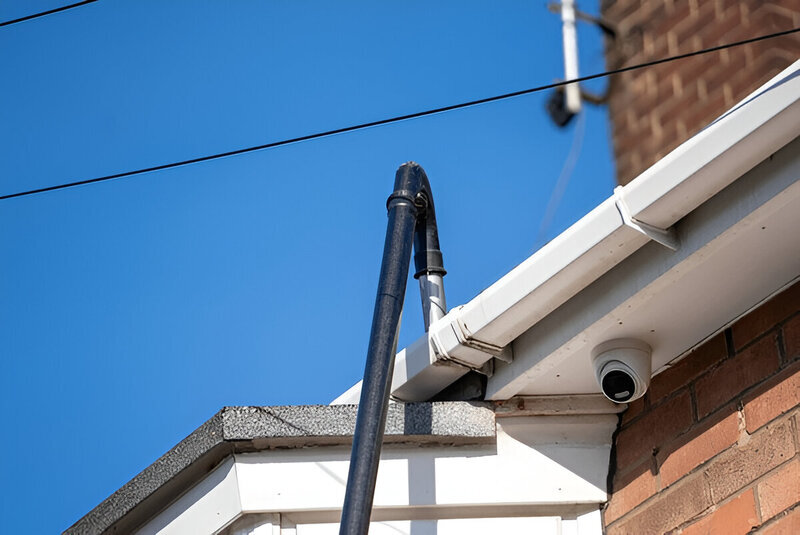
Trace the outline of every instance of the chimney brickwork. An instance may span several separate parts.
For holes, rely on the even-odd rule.
[[[617,75],[611,82],[609,104],[618,183],[625,184],[800,57],[800,34],[785,36]],[[800,26],[800,0],[601,0],[601,15],[617,27],[617,38],[607,40],[607,67],[612,69],[728,43]]]

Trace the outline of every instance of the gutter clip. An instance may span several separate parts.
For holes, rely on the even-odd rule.
[[[622,218],[624,224],[640,232],[649,238],[674,251],[678,250],[680,246],[680,241],[674,226],[664,229],[645,223],[636,219],[632,216],[623,196],[623,186],[617,186],[614,190],[614,194],[615,204]]]
[[[463,345],[493,356],[508,363],[512,362],[512,357],[509,346],[503,347],[487,342],[478,339],[474,337],[472,332],[466,326],[461,317],[457,317],[456,321],[451,325],[460,343]]]
[[[437,361],[444,362],[470,369],[490,377],[494,374],[494,358],[509,363],[513,361],[513,351],[510,344],[503,347],[491,343],[476,339],[460,317],[456,318],[443,327],[447,333],[452,333],[461,347],[472,353],[472,359],[466,358],[459,358],[450,354],[444,349],[445,345],[439,337],[439,329],[430,329],[429,334],[429,340],[431,348]]]

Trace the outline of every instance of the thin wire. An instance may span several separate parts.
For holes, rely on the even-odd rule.
[[[499,95],[428,110],[365,123],[298,137],[210,155],[114,174],[0,196],[0,200],[4,200],[116,179],[193,164],[287,145],[399,122],[507,99],[567,85],[586,81],[708,53],[794,33],[800,31],[800,27],[701,50],[604,72]]]
[[[543,245],[546,232],[550,226],[557,210],[560,205],[570,179],[573,173],[581,152],[584,140],[586,120],[586,111],[579,113],[578,120],[573,135],[573,141],[567,157],[565,160],[548,202],[538,230],[535,242],[535,249],[539,248]]]
[[[83,1],[67,5],[61,7],[38,13],[3,22],[0,22],[0,27],[7,26],[31,20],[75,8],[96,2],[97,0],[85,0]]]

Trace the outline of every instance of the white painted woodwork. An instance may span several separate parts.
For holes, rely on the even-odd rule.
[[[375,493],[373,520],[375,525],[371,533],[445,534],[456,533],[560,533],[563,518],[568,529],[574,529],[578,517],[597,510],[607,498],[605,486],[612,434],[618,418],[602,400],[597,400],[594,414],[555,414],[550,406],[545,414],[516,415],[512,409],[497,419],[497,441],[493,444],[466,446],[386,446],[383,451]],[[177,501],[169,505],[138,533],[221,533],[225,535],[334,534],[344,497],[350,451],[348,447],[315,447],[236,454],[226,460]],[[554,404],[570,410],[563,399]],[[585,399],[577,405],[589,407]]]
[[[170,506],[137,531],[137,535],[183,535],[189,533],[216,533],[236,518],[241,512],[241,503],[239,497],[239,488],[234,459],[228,457],[208,475]]]
[[[516,339],[513,345],[515,358],[511,364],[499,363],[489,381],[487,397],[502,400],[515,395],[537,395],[593,393],[598,391],[590,354],[594,346],[611,339],[631,337],[646,341],[652,348],[652,370],[657,373],[681,356],[796,279],[800,273],[800,241],[797,237],[800,218],[800,139],[796,139],[683,220],[679,226],[682,246],[675,253],[654,244],[643,249]]]

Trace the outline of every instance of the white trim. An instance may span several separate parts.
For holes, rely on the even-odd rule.
[[[559,236],[465,305],[457,307],[430,327],[430,332],[397,355],[392,392],[395,397],[408,401],[428,399],[470,369],[479,369],[496,356],[498,348],[505,348],[507,361],[510,343],[650,241],[643,228],[667,229],[796,137],[800,127],[800,60],[785,70],[612,196]],[[357,384],[333,403],[357,402],[360,388]],[[629,219],[643,225],[638,229],[629,226],[618,209],[619,204],[626,206]]]
[[[181,535],[191,533],[215,533],[223,529],[237,518],[242,511],[236,467],[233,458],[227,458],[195,486],[136,531],[136,535]]]
[[[599,390],[591,363],[591,349],[608,340],[630,337],[640,339],[652,347],[652,370],[657,371],[747,311],[755,304],[800,274],[800,241],[794,239],[800,223],[800,139],[797,139],[680,222],[681,247],[676,253],[652,243],[597,281],[514,341],[515,361],[507,365],[498,363],[487,387],[487,399],[506,399],[511,396],[592,393]]]
[[[592,414],[571,414],[572,408],[562,402],[547,408],[547,415],[515,415],[507,413],[498,420],[497,443],[472,446],[445,446],[427,447],[391,445],[384,446],[374,497],[373,521],[390,521],[478,518],[495,519],[510,517],[555,517],[572,518],[597,510],[606,500],[607,465],[610,453],[612,435],[617,423],[616,408],[601,400],[583,401]],[[273,450],[236,454],[228,458],[178,500],[168,506],[137,532],[142,534],[199,533],[247,533],[255,528],[268,534],[270,526],[286,527],[337,522],[341,513],[349,461],[349,448],[340,446],[287,450]],[[279,516],[256,516],[234,523],[241,515],[274,515]],[[566,413],[551,412],[561,406]]]

